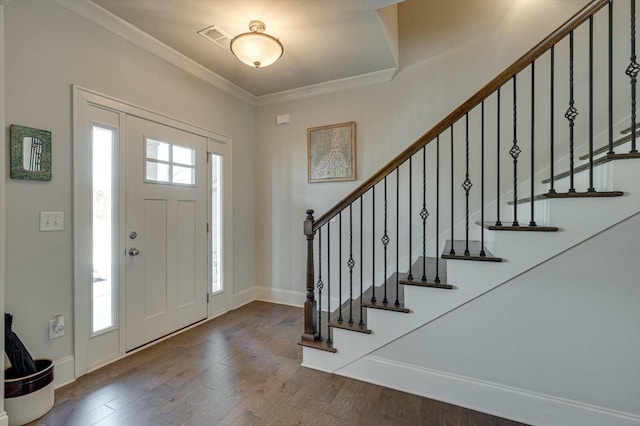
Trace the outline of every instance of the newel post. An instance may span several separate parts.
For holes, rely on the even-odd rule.
[[[314,210],[310,209],[305,211],[307,215],[304,224],[304,231],[307,241],[307,262],[306,285],[306,299],[304,305],[304,333],[301,340],[314,341],[317,335],[316,316],[316,302],[314,298],[314,265],[313,246],[315,231],[313,230],[314,220],[313,214]]]

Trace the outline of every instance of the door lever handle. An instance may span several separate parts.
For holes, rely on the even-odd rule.
[[[140,251],[136,248],[130,248],[128,252],[130,256],[136,256],[140,254]]]

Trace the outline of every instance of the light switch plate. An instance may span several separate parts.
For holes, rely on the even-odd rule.
[[[64,221],[63,212],[40,212],[40,232],[58,231],[62,231],[64,228]]]

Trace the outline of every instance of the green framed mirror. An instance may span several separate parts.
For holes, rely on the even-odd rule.
[[[10,177],[13,179],[30,180],[51,181],[51,132],[17,125],[10,125]]]

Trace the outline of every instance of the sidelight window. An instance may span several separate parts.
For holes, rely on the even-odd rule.
[[[92,125],[92,141],[93,173],[92,184],[93,200],[92,204],[93,236],[92,313],[92,332],[96,333],[114,326],[114,270],[112,257],[114,240],[113,233],[114,188],[113,183],[113,157],[115,141],[115,130],[108,128]]]
[[[223,290],[221,275],[222,257],[222,187],[222,156],[212,153],[210,157],[211,167],[211,244],[212,274],[211,291],[214,293]]]

